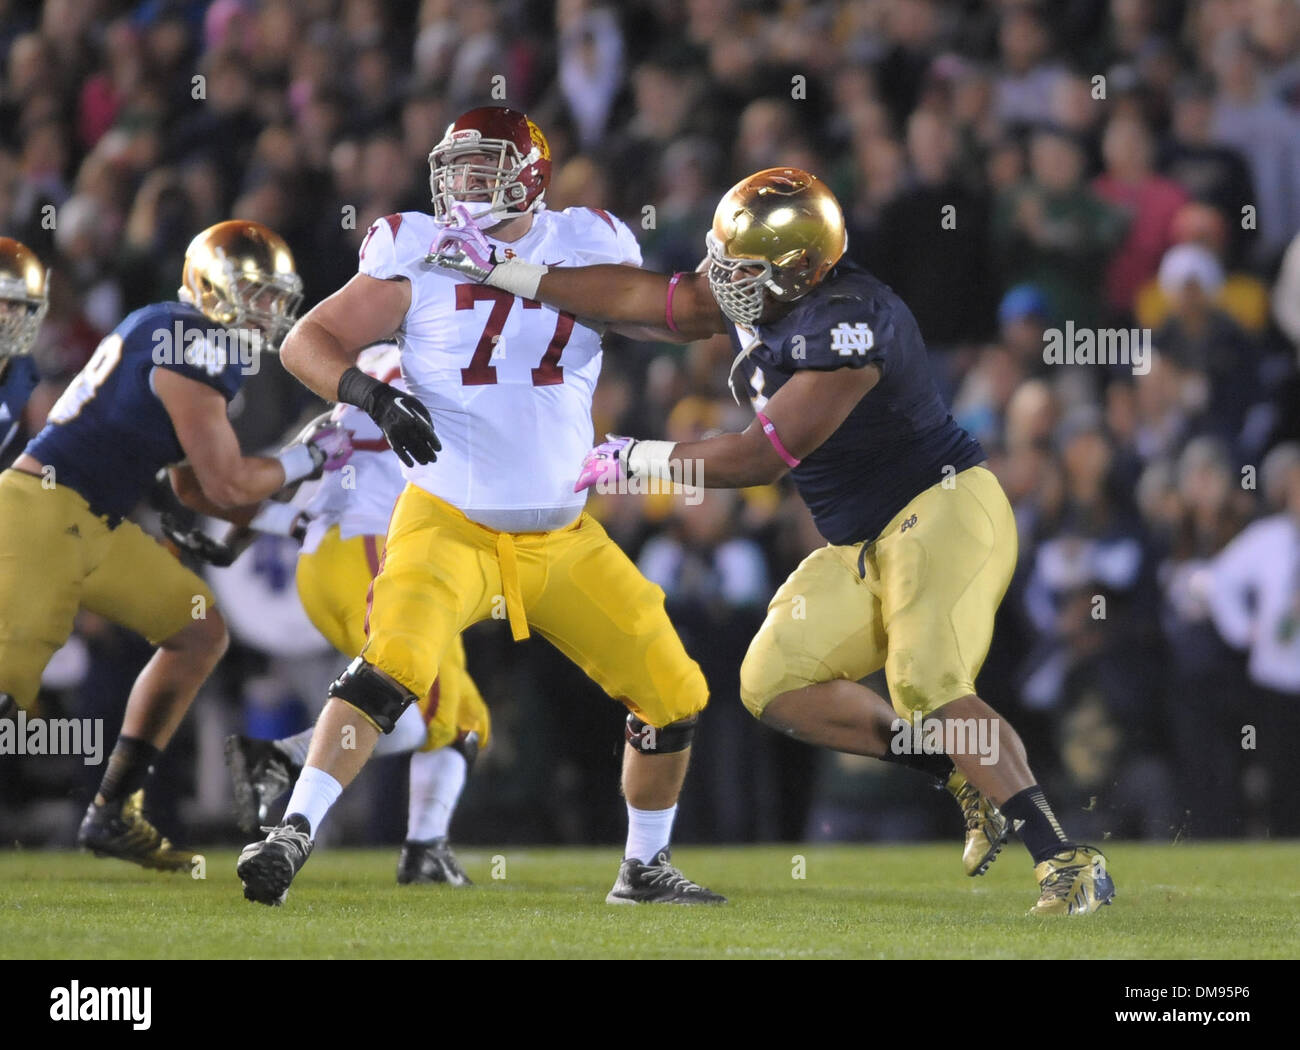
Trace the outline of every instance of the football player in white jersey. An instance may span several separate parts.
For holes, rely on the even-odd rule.
[[[378,426],[356,406],[340,404],[303,432],[311,433],[317,424],[341,428],[351,436],[352,456],[341,469],[326,472],[318,484],[287,502],[270,501],[227,517],[252,530],[297,538],[303,545],[296,572],[297,595],[311,622],[334,647],[349,657],[364,647],[369,587],[380,565],[389,518],[405,483],[399,462]],[[408,830],[396,873],[399,884],[428,883],[471,884],[448,842],[449,825],[467,776],[490,736],[490,715],[467,669],[463,644],[459,637],[448,647],[432,688],[401,715],[392,733],[378,740],[376,755],[411,754]],[[253,831],[266,820],[270,805],[294,783],[306,759],[312,733],[311,729],[273,742],[235,734],[226,741],[226,756],[234,788],[236,818],[242,830]],[[232,563],[247,533],[232,533],[225,542],[215,543],[203,531],[170,531],[173,540],[202,559],[222,565]],[[396,344],[384,343],[363,350],[356,365],[375,379],[404,390]]]
[[[670,835],[698,714],[708,701],[700,667],[688,657],[664,611],[662,590],[645,579],[584,508],[585,493],[574,493],[575,468],[592,441],[591,399],[601,364],[601,330],[568,313],[480,285],[431,266],[425,257],[449,221],[473,222],[506,253],[540,264],[641,263],[636,239],[618,219],[596,209],[543,210],[552,161],[544,135],[524,114],[502,107],[482,107],[457,117],[430,155],[433,215],[410,212],[381,219],[370,228],[361,250],[358,276],[308,314],[285,341],[285,366],[319,395],[360,407],[373,418],[406,467],[407,485],[393,510],[382,568],[373,583],[367,644],[331,689],[282,823],[242,852],[237,867],[248,900],[282,904],[327,811],[407,707],[428,690],[454,640],[464,628],[504,610],[516,641],[537,630],[629,709],[622,783],[630,817],[626,853],[608,902],[719,903],[724,898],[688,880],[670,862]],[[359,349],[396,333],[406,394],[354,367]]]

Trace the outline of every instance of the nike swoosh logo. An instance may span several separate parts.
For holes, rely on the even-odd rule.
[[[550,266],[562,265],[566,261],[562,259],[552,262],[544,262],[543,265]]]

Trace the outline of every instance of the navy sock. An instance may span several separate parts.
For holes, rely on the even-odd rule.
[[[887,748],[885,754],[879,756],[882,761],[900,765],[919,772],[935,780],[939,788],[944,788],[955,767],[950,757],[943,753],[931,754],[897,754]]]
[[[114,803],[132,794],[143,787],[161,752],[157,747],[144,741],[121,734],[107,762],[107,767],[98,792],[108,803]]]
[[[1013,826],[1033,858],[1035,865],[1073,845],[1065,834],[1045,797],[1041,787],[1035,784],[1013,796],[1000,806],[1001,812],[1009,819],[1015,822]]]

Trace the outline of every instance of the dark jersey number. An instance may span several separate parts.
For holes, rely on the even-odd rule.
[[[476,346],[469,366],[461,369],[463,385],[492,385],[498,382],[496,367],[490,363],[510,311],[517,300],[516,296],[491,287],[464,283],[456,285],[456,310],[473,310],[476,303],[485,301],[493,303],[486,324]],[[576,316],[566,312],[559,312],[556,327],[539,365],[531,370],[533,386],[545,386],[563,383],[563,368],[558,363],[572,332]],[[541,309],[541,304],[534,300],[523,300],[523,309]]]

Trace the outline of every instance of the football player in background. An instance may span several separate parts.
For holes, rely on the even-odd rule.
[[[600,332],[570,313],[485,287],[428,265],[425,256],[454,209],[465,209],[503,253],[540,262],[640,264],[640,249],[626,225],[594,209],[542,210],[551,164],[545,136],[524,114],[504,107],[483,107],[458,116],[430,155],[434,215],[412,212],[389,216],[371,226],[360,252],[359,274],[300,321],[284,344],[284,364],[318,395],[366,410],[405,465],[406,486],[394,509],[380,571],[374,580],[368,642],[333,685],[281,825],[243,851],[237,866],[248,900],[281,904],[329,807],[365,763],[380,732],[389,732],[405,709],[428,691],[449,648],[465,627],[504,611],[516,641],[537,630],[629,709],[622,782],[629,814],[628,844],[609,902],[717,903],[724,899],[689,880],[670,864],[670,834],[697,718],[708,699],[700,667],[688,657],[665,612],[662,590],[650,583],[583,508],[586,496],[573,490],[574,467],[592,432],[591,400],[601,361]],[[404,394],[355,367],[359,349],[396,332],[409,393]],[[437,419],[446,450],[433,431],[430,410]]]
[[[355,406],[339,404],[329,415],[329,421],[349,433],[353,453],[344,470],[325,473],[315,490],[288,503],[272,502],[220,516],[253,530],[298,538],[303,545],[296,572],[297,593],[311,622],[338,651],[349,658],[365,647],[368,592],[382,556],[388,522],[405,482],[400,464],[375,422]],[[491,718],[467,667],[463,643],[458,636],[446,651],[431,689],[397,719],[392,733],[378,737],[375,755],[411,753],[407,836],[398,862],[398,884],[426,883],[471,884],[448,842],[451,817],[479,752],[488,745]],[[242,830],[253,831],[267,820],[270,804],[295,783],[304,765],[313,731],[309,728],[293,736],[271,742],[235,734],[226,741],[226,756],[234,787],[237,820]],[[356,365],[374,379],[404,390],[397,345],[384,342],[361,352]],[[169,534],[178,544],[210,562],[228,565],[233,561],[245,529],[218,543],[200,531]]]
[[[757,418],[744,432],[678,444],[612,436],[588,454],[577,487],[614,483],[631,475],[727,488],[770,483],[789,471],[828,545],[810,554],[777,592],[741,666],[741,695],[748,709],[767,725],[809,743],[910,764],[947,783],[967,814],[966,871],[979,875],[1002,844],[1011,818],[1032,856],[1041,894],[1032,911],[1041,914],[1088,914],[1110,901],[1115,891],[1100,851],[1067,838],[1035,780],[1018,735],[975,691],[974,681],[988,651],[995,613],[1013,574],[1018,544],[1013,512],[977,441],[951,420],[931,377],[921,334],[908,308],[889,288],[848,258],[841,206],[818,179],[798,169],[776,168],[744,178],[721,199],[706,240],[708,256],[704,273],[660,275],[624,266],[557,267],[505,255],[468,222],[444,231],[430,258],[484,286],[612,323],[662,326],[685,339],[728,334],[736,352],[730,380],[752,402]],[[983,729],[987,754],[972,745],[949,754],[893,754],[895,710],[910,737],[915,719]],[[894,709],[859,680],[884,667]]]
[[[38,258],[18,240],[0,236],[0,455],[18,432],[23,411],[40,378],[30,354],[40,326],[48,309],[48,274]],[[4,714],[7,701],[0,697],[0,717]]]
[[[189,868],[191,854],[173,847],[143,816],[144,787],[151,767],[171,738],[200,686],[227,647],[227,631],[205,583],[126,516],[141,502],[161,467],[187,460],[176,485],[204,507],[255,503],[292,481],[318,474],[347,451],[346,435],[335,428],[274,458],[243,457],[226,412],[263,341],[274,346],[292,323],[302,294],[291,254],[278,235],[254,222],[217,223],[194,238],[187,251],[179,300],[135,310],[104,340],[50,411],[46,425],[0,478],[0,689],[4,704],[32,708],[47,660],[69,638],[77,611],[84,608],[143,636],[158,647],[131,690],[117,742],[79,831],[78,843],[101,856],[113,856],[167,871]]]

